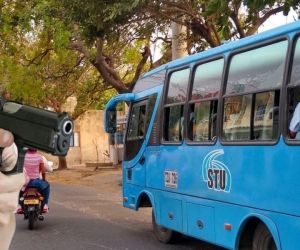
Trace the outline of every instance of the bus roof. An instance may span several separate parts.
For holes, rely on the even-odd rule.
[[[142,78],[152,75],[160,71],[165,70],[170,68],[174,68],[190,64],[190,63],[214,56],[221,55],[229,51],[245,47],[246,46],[267,40],[289,33],[293,32],[300,31],[300,20],[292,23],[275,28],[264,32],[234,41],[230,42],[224,44],[214,48],[210,48],[205,51],[201,52],[175,60],[160,66],[144,74]]]

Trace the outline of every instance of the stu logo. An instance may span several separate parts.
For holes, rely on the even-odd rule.
[[[208,169],[208,179],[207,184],[210,189],[216,189],[225,190],[226,186],[226,174],[225,170],[212,169]]]
[[[218,150],[215,150],[208,153],[205,157],[202,166],[202,172],[203,180],[207,183],[207,187],[212,190],[226,192],[230,192],[231,188],[231,176],[230,172],[228,168],[225,164],[218,160],[217,159],[219,156],[224,154],[223,148]]]

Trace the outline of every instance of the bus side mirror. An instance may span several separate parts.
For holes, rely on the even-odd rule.
[[[106,116],[107,120],[107,131],[110,135],[111,134],[115,133],[117,129],[116,128],[116,110],[110,110],[112,111],[107,111],[107,118]]]

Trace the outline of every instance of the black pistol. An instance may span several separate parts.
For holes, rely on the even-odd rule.
[[[3,173],[7,175],[17,173],[23,171],[24,157],[26,152],[26,148],[33,148],[59,156],[65,156],[69,149],[70,143],[70,139],[73,134],[73,122],[67,113],[58,113],[10,101],[0,98],[0,128],[10,131],[14,135],[15,143],[18,149],[18,158],[16,166],[11,171],[5,171],[5,169],[1,169]]]

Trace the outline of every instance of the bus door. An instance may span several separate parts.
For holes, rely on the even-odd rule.
[[[156,100],[156,94],[154,94],[149,96],[142,98],[132,103],[130,109],[128,120],[127,132],[125,137],[124,148],[124,159],[123,166],[125,171],[124,175],[124,181],[132,184],[141,186],[145,186],[146,178],[146,158],[145,156],[146,146],[149,139],[150,129],[151,120]]]
[[[146,170],[146,163],[145,152],[147,143],[149,139],[154,116],[153,115],[155,106],[157,110],[158,103],[156,105],[157,96],[157,92],[153,92],[144,95],[131,93],[127,94],[123,94],[115,97],[110,100],[106,107],[105,114],[105,130],[109,133],[115,133],[116,129],[116,113],[115,108],[118,103],[122,101],[130,102],[130,109],[128,117],[127,128],[124,144],[123,178],[124,183],[128,183],[141,186],[145,186]]]

